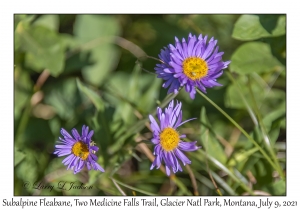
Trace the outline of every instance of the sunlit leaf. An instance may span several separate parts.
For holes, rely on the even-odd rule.
[[[59,16],[55,14],[46,14],[44,15],[43,15],[36,20],[33,25],[37,26],[40,25],[38,26],[43,26],[49,28],[49,29],[54,31],[58,31],[59,25]]]
[[[17,27],[15,33],[16,39],[19,43],[20,49],[26,52],[26,65],[34,69],[35,71],[40,72],[45,69],[48,69],[52,76],[57,76],[63,71],[64,63],[64,50],[61,46],[59,36],[53,31],[45,27],[41,26],[31,26],[24,22],[20,22]]]
[[[235,72],[241,74],[248,74],[254,72],[259,73],[268,72],[284,68],[280,62],[272,55],[270,46],[268,44],[260,42],[250,42],[242,45],[235,51],[231,58],[232,61],[230,65],[230,69]]]
[[[112,43],[108,43],[107,39],[108,40],[120,33],[120,29],[118,24],[115,18],[111,16],[105,15],[78,15],[74,27],[74,33],[76,37],[84,46],[88,45],[88,49],[91,50],[92,54],[91,58],[93,65],[83,68],[82,73],[85,79],[90,83],[94,85],[99,86],[104,82],[107,77],[109,72],[115,68],[118,63],[119,57],[119,52],[117,48]]]
[[[280,15],[271,15],[260,15],[262,16],[254,15],[242,15],[237,21],[235,24],[233,32],[232,37],[239,40],[247,41],[252,40],[256,40],[260,38],[267,37],[279,36],[285,34],[285,25],[286,19],[284,15],[278,16]]]
[[[230,160],[229,159],[228,166],[234,166],[234,168],[237,164],[248,160],[248,158],[256,152],[259,150],[257,148],[253,148],[247,151],[241,151],[237,153],[236,152]]]

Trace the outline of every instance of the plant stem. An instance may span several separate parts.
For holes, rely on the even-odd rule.
[[[208,154],[207,153],[206,151],[200,150],[199,151],[200,155],[201,154],[208,159],[216,166],[220,169],[227,173],[229,177],[230,177],[236,182],[246,191],[251,195],[255,195],[253,191],[242,181],[233,173],[225,166],[220,162],[216,159]],[[219,194],[221,192],[218,192],[218,188],[216,189]]]
[[[216,104],[211,100],[204,94],[200,91],[197,89],[196,89],[198,93],[210,103],[219,111],[232,123],[250,140],[255,146],[256,147],[259,149],[262,154],[272,166],[276,171],[277,169],[277,167],[276,166],[265,152],[257,143],[240,125],[234,120],[224,111]],[[284,179],[284,177],[280,177],[283,179]]]
[[[199,196],[199,194],[197,184],[194,173],[193,172],[189,165],[188,164],[185,166],[189,174],[192,184],[194,190],[194,194],[195,196]]]

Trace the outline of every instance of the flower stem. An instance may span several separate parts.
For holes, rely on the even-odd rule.
[[[257,143],[240,125],[234,120],[222,109],[205,95],[200,90],[196,89],[197,92],[211,104],[219,111],[232,123],[250,140],[255,146],[256,147],[259,149],[262,154],[266,159],[272,166],[276,171],[277,169],[277,167],[276,166],[265,152]],[[284,177],[280,177],[283,179],[284,179]]]
[[[197,184],[194,173],[193,172],[189,165],[188,164],[185,166],[189,174],[192,184],[194,190],[194,194],[195,196],[199,196],[199,194]]]
[[[277,166],[277,170],[281,177],[284,177],[284,175],[281,167],[276,156],[274,151],[271,146],[270,141],[270,139],[265,126],[263,122],[263,120],[258,108],[254,95],[252,90],[251,83],[251,79],[252,78],[248,77],[248,86],[252,101],[253,101],[254,106],[254,110],[257,116],[258,120],[263,136],[264,142],[272,157],[275,162],[276,166]]]

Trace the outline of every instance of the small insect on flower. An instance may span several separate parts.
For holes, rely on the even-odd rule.
[[[56,148],[53,154],[57,154],[59,157],[69,155],[61,162],[65,165],[68,165],[67,170],[69,169],[74,170],[74,174],[80,172],[86,164],[88,170],[92,169],[97,170],[104,172],[104,170],[97,162],[97,157],[95,154],[99,149],[91,139],[94,133],[92,129],[89,133],[89,128],[83,124],[81,137],[78,132],[74,127],[72,131],[73,138],[65,129],[61,128],[61,133],[64,138],[59,137],[59,143],[61,144],[55,146]]]
[[[196,146],[197,141],[191,142],[185,142],[180,139],[184,137],[185,139],[186,135],[180,135],[176,129],[183,124],[196,118],[193,118],[182,122],[182,112],[181,108],[182,104],[177,102],[175,108],[173,99],[169,104],[168,108],[165,108],[164,113],[160,107],[157,107],[157,115],[160,125],[156,121],[152,115],[148,115],[151,123],[151,128],[153,132],[153,137],[151,141],[155,145],[153,154],[156,156],[151,166],[150,171],[156,166],[157,170],[161,165],[162,161],[164,161],[168,177],[171,169],[175,174],[178,170],[182,171],[181,165],[179,163],[178,158],[184,165],[192,163],[185,155],[182,151],[194,151],[202,147]]]
[[[225,52],[218,52],[219,48],[217,45],[216,47],[217,41],[212,37],[207,44],[207,36],[203,37],[201,33],[198,38],[190,33],[187,41],[183,38],[181,42],[176,36],[175,39],[176,43],[174,47],[172,43],[162,49],[159,58],[164,62],[156,65],[155,70],[158,78],[162,78],[166,82],[162,84],[165,89],[169,87],[168,94],[172,92],[176,94],[181,86],[185,86],[185,90],[189,93],[191,98],[194,100],[197,86],[202,92],[206,93],[206,88],[211,88],[215,86],[222,86],[215,80],[223,74],[223,70],[229,65],[230,61],[222,62],[222,56]]]

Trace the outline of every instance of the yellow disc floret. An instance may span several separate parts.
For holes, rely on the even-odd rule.
[[[166,127],[160,134],[160,143],[162,147],[165,151],[170,151],[174,150],[178,146],[180,138],[179,137],[179,133],[174,129],[170,127]]]
[[[81,158],[82,160],[86,160],[87,159],[89,154],[89,150],[87,145],[81,141],[79,141],[75,143],[72,148],[72,153],[77,156]]]
[[[190,58],[186,58],[183,62],[183,72],[189,79],[194,80],[198,80],[206,76],[208,72],[208,66],[206,61],[201,58],[197,57],[188,57]]]

